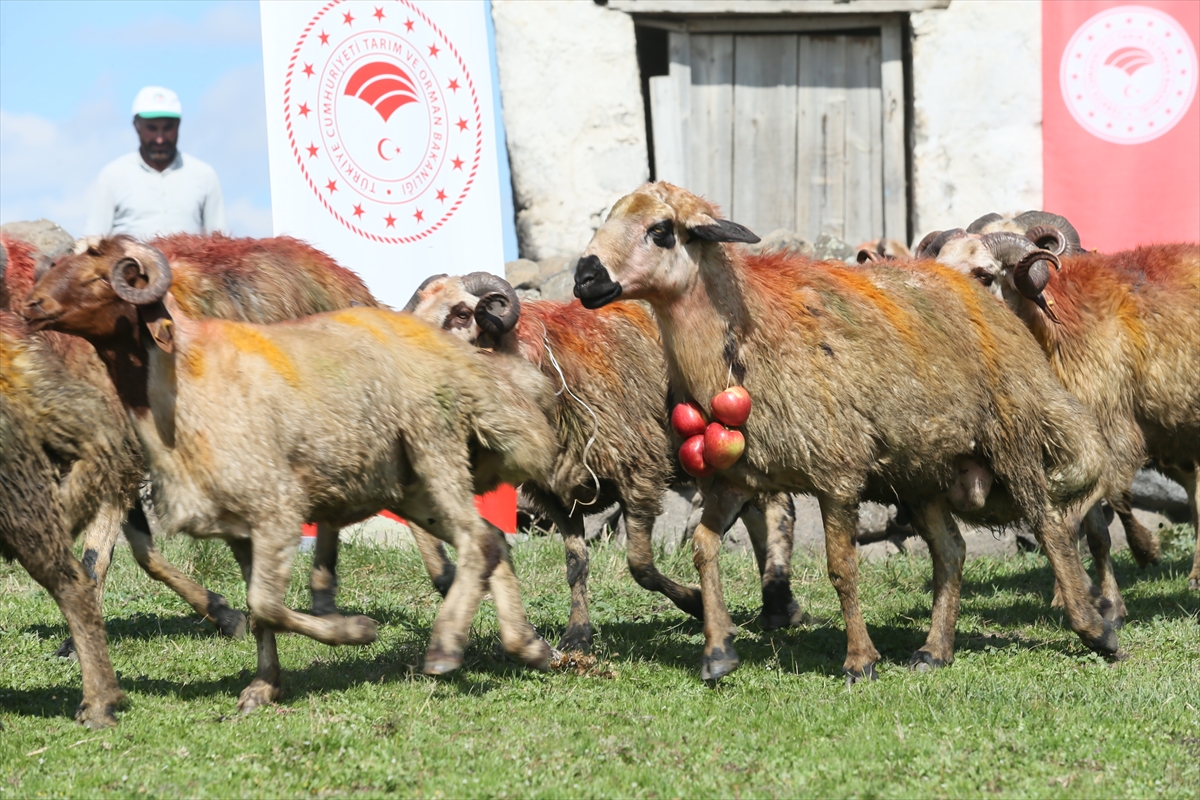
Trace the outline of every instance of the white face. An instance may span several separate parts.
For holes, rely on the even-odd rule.
[[[412,313],[419,318],[456,336],[471,344],[475,344],[480,332],[474,317],[474,311],[479,298],[464,289],[461,277],[453,276],[435,279],[418,292],[419,301]]]
[[[938,254],[936,261],[975,278],[997,297],[1003,299],[1003,289],[1010,281],[1008,271],[980,240],[976,234],[961,238],[954,239],[946,243]]]
[[[716,218],[710,205],[682,189],[661,183],[645,186],[617,202],[604,225],[594,235],[576,269],[576,293],[587,308],[597,308],[618,298],[645,299],[653,303],[669,303],[696,283],[704,247],[720,241],[758,241],[757,237],[741,226]]]

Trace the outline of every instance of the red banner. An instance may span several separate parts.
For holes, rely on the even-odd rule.
[[[475,497],[476,507],[482,517],[493,524],[505,533],[515,533],[517,528],[517,507],[516,489],[508,485],[502,485],[488,494]],[[307,537],[316,537],[316,524],[305,524],[303,528],[303,535]],[[381,515],[399,522],[405,522],[401,518],[385,510]]]
[[[1134,4],[1097,0],[1043,0],[1043,85],[1044,209],[1066,216],[1079,230],[1084,248],[1111,252],[1151,242],[1200,240],[1200,108],[1197,104],[1197,43],[1200,39],[1200,2],[1189,0],[1148,0]]]

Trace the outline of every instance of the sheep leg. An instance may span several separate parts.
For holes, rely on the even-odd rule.
[[[793,503],[790,494],[776,494],[765,498],[759,497],[746,506],[741,517],[747,529],[761,576],[763,605],[759,620],[762,630],[769,631],[800,624],[806,619],[791,591],[790,582],[795,519]]]
[[[538,493],[537,498],[544,511],[561,533],[564,542],[566,563],[566,577],[571,593],[571,607],[566,629],[558,645],[558,650],[589,652],[591,647],[593,635],[588,604],[587,581],[589,574],[589,551],[586,541],[582,515],[573,517],[555,497],[546,493]]]
[[[1103,655],[1116,654],[1118,647],[1117,635],[1113,624],[1102,616],[1097,606],[1108,606],[1094,587],[1089,587],[1074,536],[1075,526],[1062,519],[1054,509],[1048,508],[1044,511],[1042,524],[1035,527],[1035,534],[1052,567],[1070,626],[1087,646]]]
[[[700,580],[704,612],[705,646],[701,664],[701,677],[712,686],[739,666],[739,660],[732,643],[738,630],[729,615],[724,599],[719,570],[719,556],[723,534],[727,531],[750,498],[747,494],[716,479],[704,496],[704,508],[701,520],[693,534],[693,558]]]
[[[338,584],[336,572],[339,542],[339,529],[324,523],[317,523],[315,548],[309,584],[312,601],[312,614],[317,617],[339,613],[335,601]]]
[[[240,693],[237,707],[239,712],[247,714],[256,708],[277,701],[282,695],[280,667],[274,632],[251,612],[251,630],[256,640],[257,670],[254,680]],[[229,540],[229,546],[240,566],[244,580],[249,588],[253,574],[253,549],[249,540]]]
[[[239,639],[245,635],[246,617],[241,611],[230,608],[224,597],[207,589],[185,576],[163,558],[153,543],[145,513],[139,504],[135,504],[126,517],[124,531],[136,561],[146,573],[156,580],[165,584],[181,597],[198,613],[213,623],[222,634],[230,638]]]
[[[549,646],[528,621],[521,600],[518,581],[512,566],[508,542],[501,530],[484,521],[495,537],[501,552],[501,559],[490,579],[490,587],[497,610],[498,625],[502,644],[508,654],[532,668],[547,672],[553,654]]]
[[[1130,550],[1140,568],[1159,563],[1160,553],[1160,543],[1157,535],[1138,522],[1132,512],[1132,493],[1127,487],[1118,498],[1108,498],[1109,503],[1124,528]]]
[[[376,622],[363,615],[344,616],[337,614],[316,617],[298,612],[286,606],[283,601],[290,578],[295,554],[298,548],[301,520],[283,512],[275,512],[270,522],[256,527],[251,538],[252,566],[247,592],[247,598],[252,620],[257,619],[274,630],[299,633],[329,645],[362,645],[371,643],[376,637]]]
[[[654,562],[652,538],[654,517],[632,510],[623,502],[622,506],[625,513],[627,536],[627,563],[632,577],[642,588],[663,594],[678,608],[698,619],[703,619],[703,606],[701,594],[698,588],[680,585],[659,572]]]
[[[854,541],[858,513],[857,504],[843,501],[821,494],[818,498],[825,533],[828,575],[838,595],[847,631],[848,647],[843,669],[849,685],[859,680],[876,678],[875,665],[880,656],[872,642],[863,619],[857,593],[858,568],[856,547]]]
[[[442,541],[436,538],[418,526],[413,525],[410,520],[409,525],[420,555],[435,588],[444,599],[454,581],[456,572],[455,564],[449,559]]]
[[[1197,503],[1200,499],[1200,465],[1193,464],[1189,471],[1178,469],[1172,470],[1171,477],[1184,486],[1188,496],[1188,503],[1193,531],[1197,536],[1197,543],[1194,553],[1193,566],[1188,578],[1188,588],[1192,591],[1200,591],[1200,508]]]
[[[50,593],[66,619],[79,661],[82,675],[83,698],[75,713],[76,720],[91,729],[116,725],[115,710],[125,702],[125,695],[119,688],[109,656],[104,625],[96,601],[94,587],[88,574],[71,552],[68,534],[59,528],[54,535],[41,541],[38,550],[16,549],[17,558],[33,579]],[[46,520],[48,527],[58,528],[57,520]]]
[[[1086,538],[1093,561],[1093,567],[1096,573],[1098,587],[1102,597],[1110,603],[1103,614],[1106,618],[1111,620],[1118,630],[1122,627],[1127,615],[1127,611],[1116,580],[1110,555],[1111,547],[1111,540],[1100,503],[1096,502],[1088,511],[1083,520]]]
[[[910,660],[910,667],[922,672],[953,663],[956,624],[959,613],[963,566],[965,561],[965,543],[943,499],[919,506],[912,518],[912,523],[929,547],[933,564],[933,590],[934,594],[930,630],[925,644],[915,652]]]
[[[96,606],[102,613],[104,588],[116,541],[121,529],[121,524],[125,514],[124,508],[106,501],[100,505],[95,516],[83,533],[84,555],[82,561],[83,568],[93,582]],[[54,654],[59,657],[70,657],[75,651],[73,638],[69,635]]]

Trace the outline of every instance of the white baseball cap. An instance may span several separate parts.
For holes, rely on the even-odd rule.
[[[181,118],[181,103],[176,93],[163,87],[155,86],[147,86],[139,91],[133,103],[133,115],[145,118]]]

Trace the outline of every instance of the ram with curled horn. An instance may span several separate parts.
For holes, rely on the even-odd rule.
[[[567,577],[571,590],[571,614],[559,647],[564,650],[590,648],[592,637],[587,588],[589,560],[583,525],[583,515],[620,503],[626,524],[628,567],[641,587],[664,594],[680,609],[699,618],[704,614],[699,592],[664,577],[654,564],[651,535],[664,493],[676,475],[672,453],[679,443],[667,425],[668,390],[662,350],[652,316],[638,303],[617,302],[596,313],[584,309],[578,301],[520,300],[505,280],[483,272],[459,277],[434,276],[424,282],[406,308],[421,318],[474,345],[520,356],[536,366],[559,389],[552,418],[560,446],[548,480],[524,484],[522,494],[546,513],[562,533],[567,553]],[[760,622],[766,630],[794,624],[803,618],[789,588],[793,514],[790,497],[785,494],[756,498],[744,515],[761,571],[763,606]]]
[[[31,325],[81,336],[98,348],[142,447],[154,488],[154,506],[164,529],[226,540],[242,568],[258,651],[258,673],[238,699],[243,712],[278,699],[281,689],[275,632],[296,632],[330,645],[371,643],[377,625],[366,616],[306,615],[287,607],[284,596],[304,521],[340,528],[384,510],[412,520],[459,551],[457,577],[435,620],[423,667],[427,674],[443,674],[461,666],[470,626],[484,592],[490,589],[496,604],[502,643],[512,656],[534,668],[547,669],[552,651],[527,622],[503,537],[480,518],[473,497],[503,484],[546,478],[555,438],[547,420],[554,393],[545,378],[522,359],[481,352],[406,314],[366,307],[345,308],[272,325],[190,317],[177,297],[167,293],[173,260],[153,245],[124,246],[109,271],[112,294],[102,301],[90,287],[52,270],[32,291],[25,308]]]
[[[1187,491],[1192,524],[1199,527],[1197,462],[1200,458],[1200,278],[1200,246],[1196,243],[1153,244],[1113,253],[1081,252],[1079,233],[1066,219],[1047,212],[1028,212],[1015,218],[1025,229],[1023,242],[1014,240],[1015,233],[987,233],[982,238],[997,293],[1037,339],[1062,383],[1095,414],[1113,453],[1114,476],[1106,498],[1122,522],[1135,560],[1142,566],[1158,561],[1159,541],[1132,516],[1130,484],[1148,456]],[[978,252],[946,248],[937,260],[976,275]],[[1188,580],[1189,589],[1200,592],[1200,539]],[[1055,260],[1040,255],[1031,265],[1032,252],[1055,254]]]
[[[73,249],[8,276],[14,303],[21,302],[25,315],[39,325],[57,324],[85,326],[119,313],[128,317],[144,298],[172,299],[191,318],[212,318],[264,323],[282,321],[343,308],[378,305],[359,277],[311,246],[289,237],[251,239],[178,234],[143,243],[125,236],[78,239]],[[125,518],[125,535],[140,566],[154,578],[167,584],[225,635],[241,636],[247,626],[244,614],[228,606],[224,598],[189,579],[167,562],[155,548],[136,488],[129,497],[115,499],[101,522],[84,531],[84,564],[95,577],[98,600],[102,598],[111,556]],[[116,396],[113,380],[120,381],[124,373],[119,369],[110,378],[92,346],[77,338],[48,332],[73,352],[67,363],[109,395],[113,412],[102,424],[123,427],[134,450],[141,449]],[[336,532],[320,524],[312,577],[313,608],[316,613],[334,612]],[[40,293],[26,304],[25,300],[36,279]],[[59,302],[58,296],[71,296],[71,303]],[[162,334],[169,334],[169,326],[158,326]],[[70,640],[59,652],[70,653]]]

